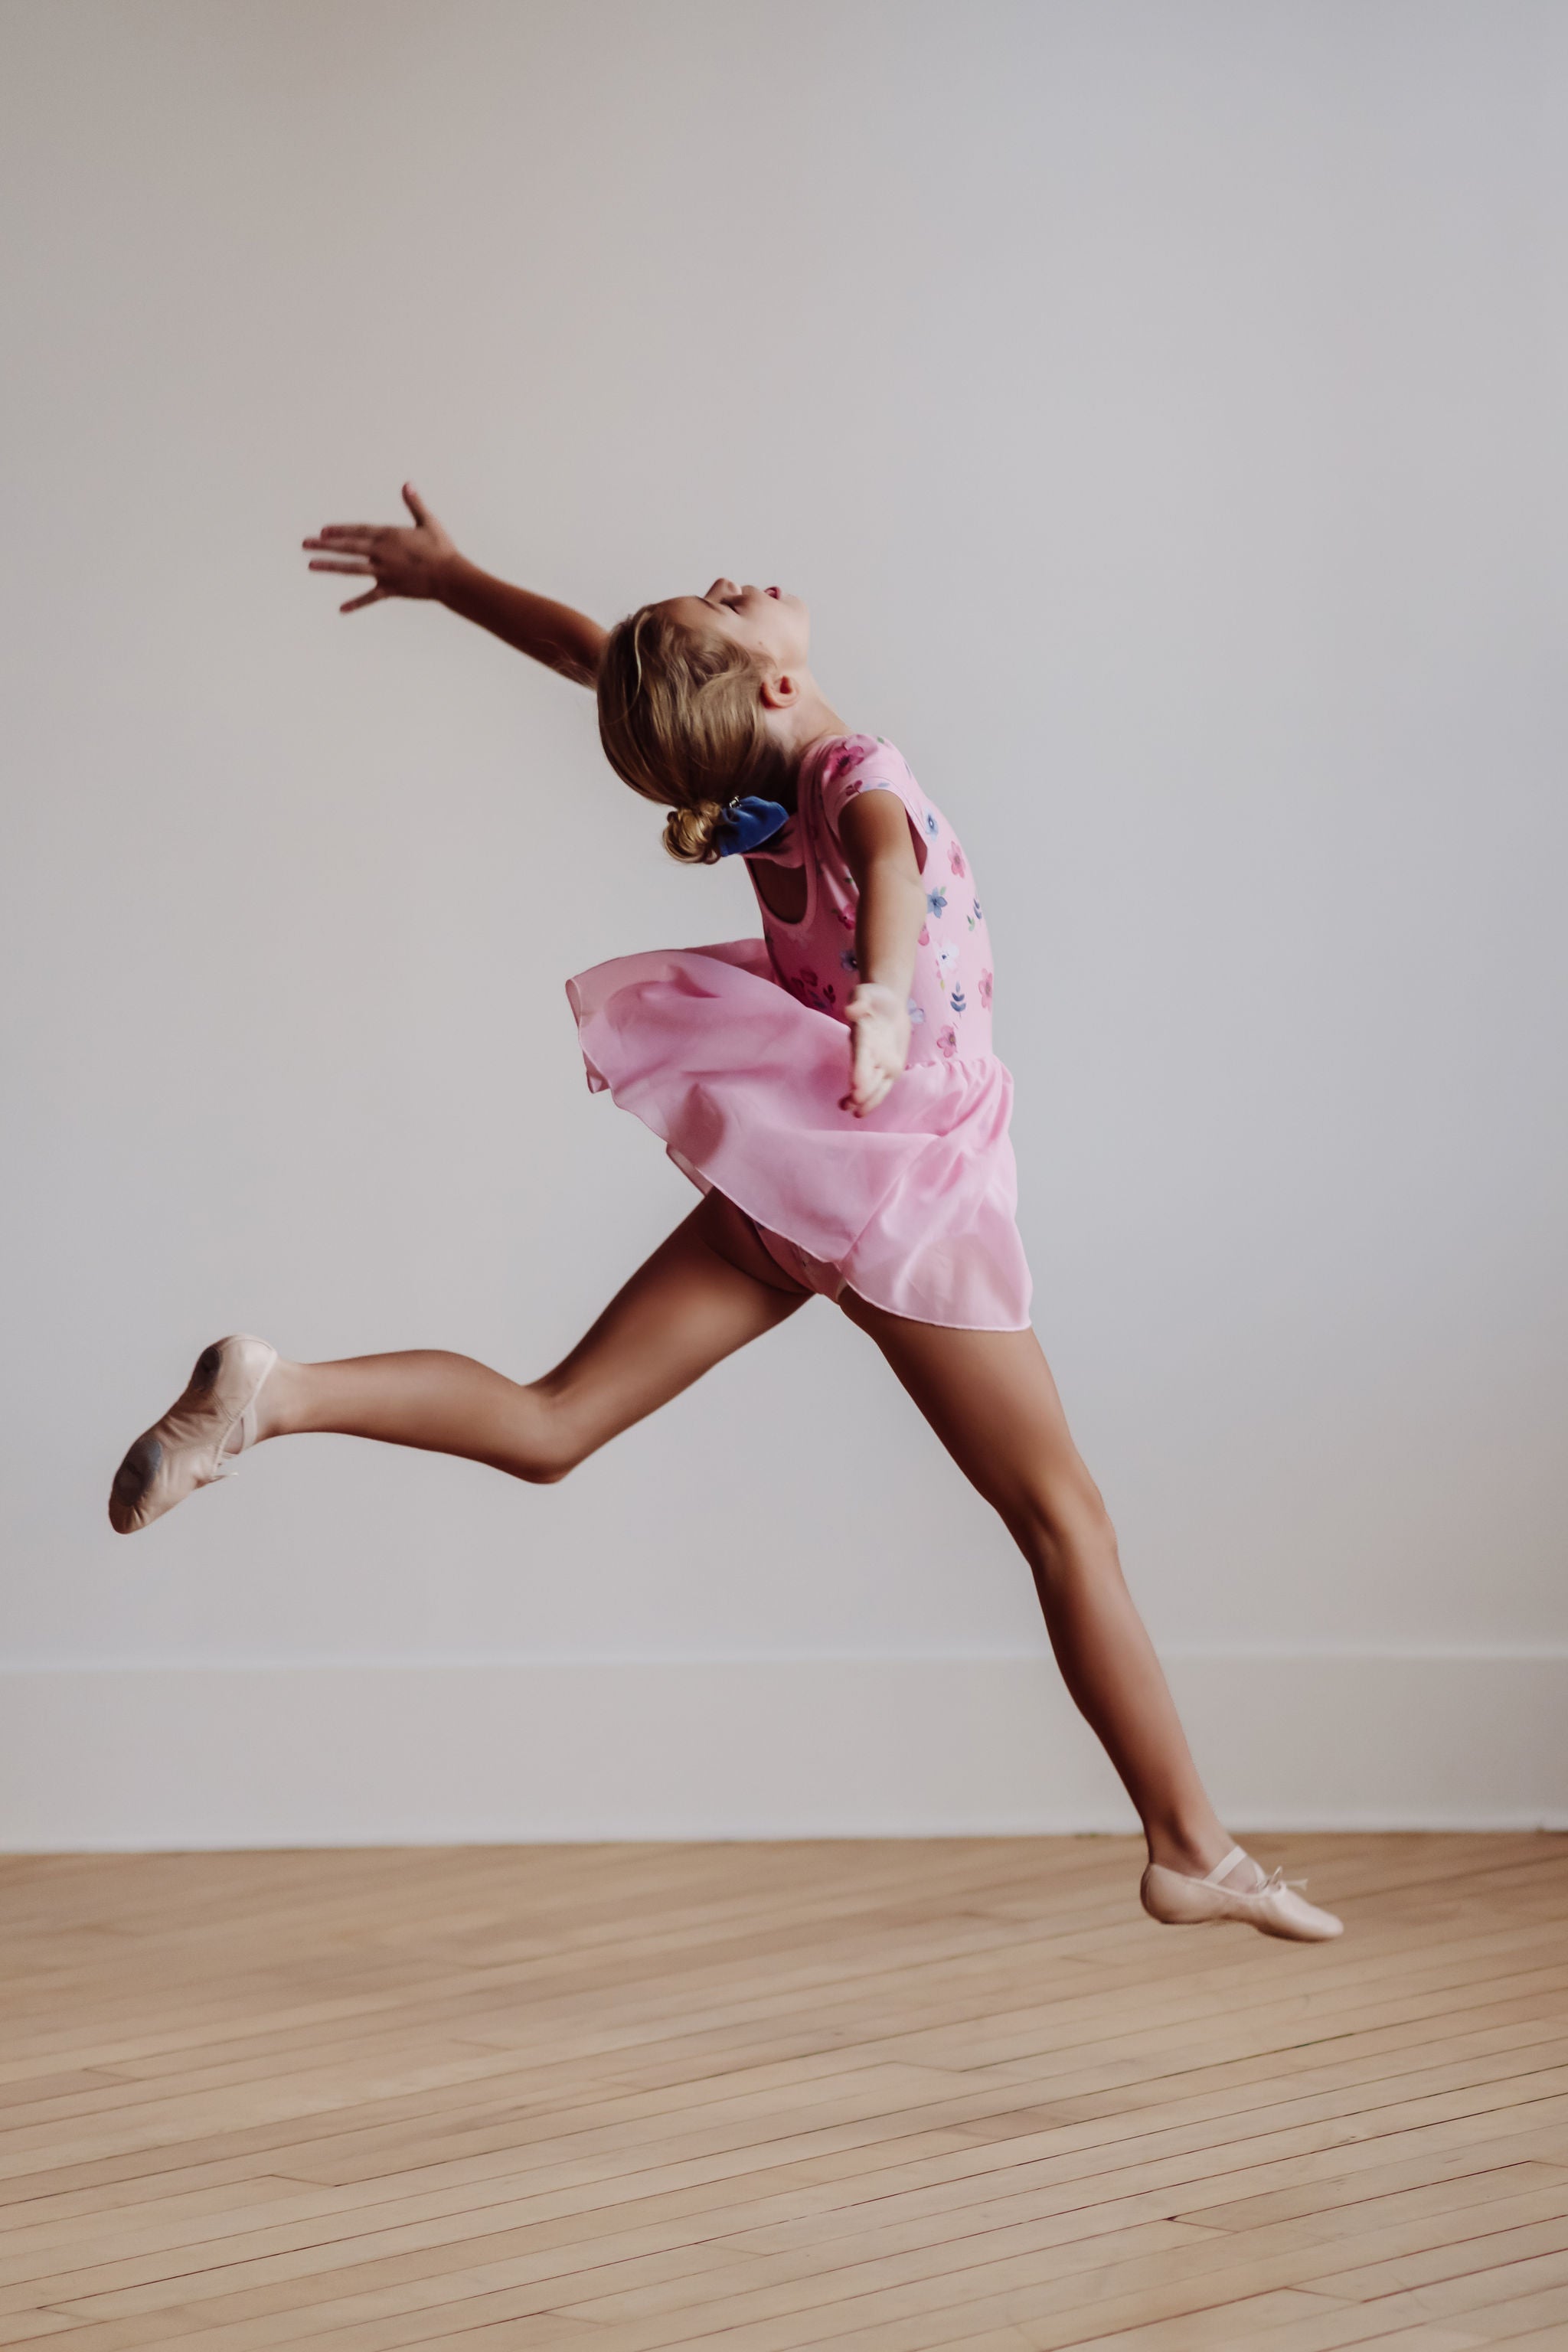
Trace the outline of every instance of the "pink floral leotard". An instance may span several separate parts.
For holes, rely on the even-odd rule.
[[[854,949],[859,894],[844,853],[839,829],[843,810],[851,799],[869,788],[895,793],[905,807],[927,897],[927,918],[918,938],[914,977],[908,1005],[911,1026],[909,1062],[990,1055],[993,978],[989,937],[966,858],[952,828],[919,786],[900,753],[882,740],[858,735],[827,740],[805,762],[798,781],[799,812],[783,836],[746,861],[805,866],[807,894],[805,915],[794,925],[776,916],[758,892],[764,933],[779,980],[800,1002],[839,1017],[858,980]]]
[[[825,739],[809,751],[797,775],[797,811],[784,833],[745,860],[804,868],[805,905],[798,922],[784,921],[757,892],[764,938],[616,957],[567,981],[590,1086],[641,1117],[699,1189],[718,1188],[752,1221],[774,1257],[811,1287],[836,1297],[846,1286],[889,1312],[953,1328],[1026,1328],[1032,1285],[1016,1223],[1016,1175],[1009,1132],[1013,1078],[992,1047],[993,966],[989,938],[973,877],[956,835],[892,745],[865,734]],[[909,1002],[911,1031],[907,1067],[884,1101],[862,1118],[840,1108],[850,1069],[844,1007],[858,982],[854,941],[858,895],[837,828],[847,802],[865,790],[889,790],[905,807],[928,899]]]

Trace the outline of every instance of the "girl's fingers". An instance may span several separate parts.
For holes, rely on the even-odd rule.
[[[852,1027],[851,1075],[848,1091],[839,1100],[838,1107],[859,1117],[877,1108],[888,1097],[902,1070],[892,1047],[861,1025],[867,1016],[875,1016],[879,1009],[871,1002],[846,1005],[845,1013]]]
[[[861,1033],[858,1032],[853,1056],[850,1087],[842,1107],[851,1108],[858,1117],[874,1106],[880,1075],[874,1055]]]
[[[404,483],[402,490],[403,499],[417,525],[426,525],[432,520],[419,495],[411,483]]]
[[[873,1090],[866,1106],[868,1109],[876,1108],[889,1095],[900,1073],[889,1060],[879,1065],[873,1074]]]
[[[304,545],[342,544],[347,541],[362,541],[369,546],[385,535],[386,527],[355,523],[323,526],[318,536],[305,540]]]
[[[378,587],[364,594],[346,602],[340,606],[340,612],[345,614],[355,612],[387,597],[388,592]]]
[[[318,559],[311,560],[308,569],[313,572],[374,577],[374,566],[362,561],[337,561]]]

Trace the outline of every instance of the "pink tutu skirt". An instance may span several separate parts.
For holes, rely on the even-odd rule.
[[[845,1287],[891,1313],[952,1328],[1027,1328],[1031,1280],[1016,1223],[1016,1169],[1009,1136],[1012,1075],[996,1056],[911,1063],[883,1103],[861,1119],[837,1107],[849,1081],[847,1024],[800,1002],[775,981],[765,942],[749,940],[691,949],[648,951],[609,960],[566,981],[590,1085],[637,1116],[664,1143],[670,1160],[703,1192],[715,1188],[759,1226],[773,1255],[811,1286],[835,1297]]]

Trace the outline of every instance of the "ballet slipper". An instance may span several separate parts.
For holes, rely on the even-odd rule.
[[[1145,1912],[1163,1924],[1215,1924],[1232,1922],[1250,1925],[1264,1934],[1289,1939],[1315,1942],[1332,1939],[1343,1933],[1343,1923],[1336,1916],[1306,1902],[1296,1890],[1306,1882],[1287,1882],[1279,1868],[1269,1876],[1237,1845],[1204,1878],[1189,1876],[1152,1862],[1144,1871],[1140,1895]],[[1254,1884],[1226,1885],[1226,1879],[1242,1862],[1249,1865]]]
[[[279,1356],[274,1347],[252,1335],[237,1333],[207,1346],[198,1358],[184,1391],[164,1415],[132,1444],[114,1477],[109,1506],[110,1522],[117,1533],[129,1534],[150,1525],[196,1489],[237,1472],[239,1454],[256,1441],[258,1395]]]

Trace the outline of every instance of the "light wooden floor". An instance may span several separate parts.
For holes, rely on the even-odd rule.
[[[414,2345],[646,2352],[674,2346],[874,2352],[1097,2346],[1163,2352],[1568,2344],[1568,1838],[1528,1835],[1258,1839],[1350,1923],[1338,1947],[1287,1947],[1238,1929],[1161,1930],[1136,1911],[1134,1849],[1115,1839],[574,1847],[12,1860],[0,1864],[5,1982],[0,2103],[0,2344],[214,2352],[318,2344],[350,2352]]]

